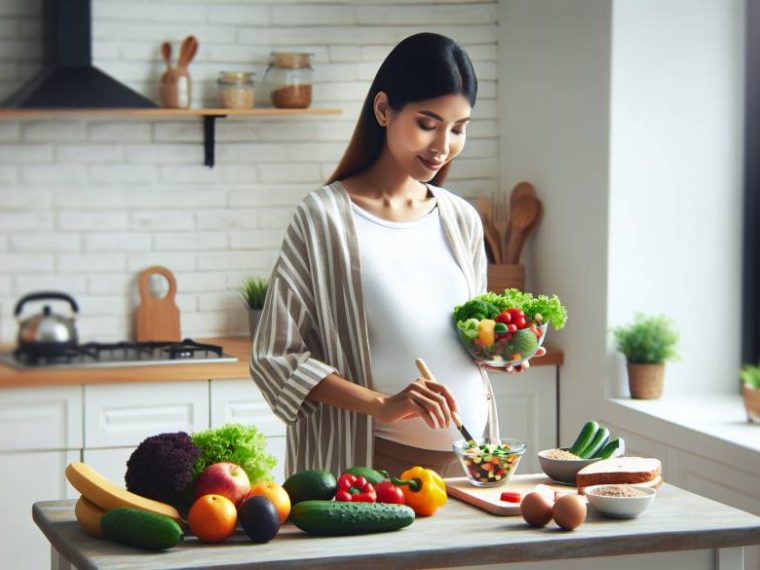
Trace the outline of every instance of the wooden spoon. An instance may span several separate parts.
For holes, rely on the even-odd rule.
[[[415,364],[423,378],[436,383],[437,381],[428,367],[422,358],[416,358]],[[470,433],[464,426],[458,413],[452,411],[452,417],[456,426],[463,436],[466,441],[470,442],[475,440]]]
[[[484,232],[484,239],[488,249],[491,253],[491,259],[488,260],[494,263],[500,263],[503,257],[502,250],[499,238],[491,218],[491,203],[489,199],[485,198],[476,198],[475,203],[477,209],[480,214]]]
[[[166,65],[166,73],[168,74],[171,69],[171,60],[172,50],[170,42],[163,42],[161,46],[161,52]]]
[[[514,186],[510,195],[509,202],[509,211],[511,212],[514,210],[515,202],[524,196],[535,196],[536,194],[534,186],[530,183],[526,181],[521,181]],[[511,221],[511,216],[505,234],[505,243],[508,243],[512,232]],[[510,263],[506,258],[504,263]]]
[[[186,68],[195,56],[198,48],[198,43],[195,37],[191,35],[184,39],[181,45],[178,63],[178,67]]]
[[[510,220],[511,224],[511,231],[508,239],[506,259],[507,263],[518,264],[527,231],[540,214],[541,208],[541,204],[535,196],[525,195],[516,200],[511,210]]]

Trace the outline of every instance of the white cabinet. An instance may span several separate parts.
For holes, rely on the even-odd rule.
[[[63,387],[18,389],[9,389],[0,391],[0,453],[21,450],[80,449],[83,443],[82,422],[82,386],[67,386]]]
[[[82,426],[82,388],[77,386],[55,388],[11,389],[0,391],[0,498],[3,506],[0,512],[0,559],[4,568],[44,568],[50,565],[49,544],[32,520],[31,511],[33,502],[76,497],[65,481],[64,470],[70,461],[79,461],[83,441]]]
[[[32,506],[34,502],[46,500],[59,500],[63,498],[74,498],[78,496],[65,482],[64,471],[67,463],[80,460],[80,451],[40,451],[0,453],[0,487],[2,494],[2,508],[0,512],[0,557],[2,568],[50,568],[50,544],[32,520]]]
[[[185,431],[189,433],[205,429],[209,427],[208,381],[195,382],[89,385],[84,387],[84,414],[85,448],[135,447],[147,437],[165,432]]]
[[[535,366],[520,374],[489,373],[496,398],[499,415],[500,432],[502,436],[521,440],[527,442],[527,450],[518,467],[518,473],[541,473],[536,454],[540,450],[557,447],[557,391],[559,368],[554,366]]]
[[[113,483],[121,487],[126,487],[125,479],[126,469],[126,463],[136,446],[129,447],[90,449],[84,449],[82,453],[82,461],[89,465]]]
[[[228,423],[240,423],[246,425],[253,425],[265,436],[267,443],[267,452],[277,458],[277,465],[272,471],[275,481],[280,483],[284,482],[285,440],[286,427],[284,423],[274,415],[258,388],[251,379],[243,380],[212,380],[210,390],[211,428],[216,428]]]

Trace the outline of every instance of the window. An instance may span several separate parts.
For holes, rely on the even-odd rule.
[[[743,363],[760,363],[760,2],[756,0],[748,0],[746,5],[747,15],[746,44],[746,76],[744,198],[742,305],[742,348],[741,355]]]

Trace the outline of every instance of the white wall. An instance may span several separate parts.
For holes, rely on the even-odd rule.
[[[608,208],[610,21],[610,0],[578,0],[571,2],[505,0],[500,3],[499,82],[502,181],[507,189],[523,178],[533,182],[544,205],[544,217],[529,251],[528,282],[533,291],[558,294],[568,308],[569,320],[564,331],[552,331],[548,340],[566,350],[560,385],[560,432],[564,435],[575,429],[580,420],[589,414],[589,404],[600,394],[608,377],[606,335]]]
[[[433,31],[452,36],[468,50],[478,74],[480,90],[465,150],[452,169],[447,187],[467,197],[495,191],[499,174],[496,105],[497,4],[494,0],[401,0],[389,9],[383,2],[322,3],[311,1],[210,0],[134,2],[130,0],[93,0],[94,64],[148,96],[155,97],[163,65],[158,48],[163,40],[173,41],[175,57],[182,37],[195,33],[201,46],[189,70],[194,81],[194,106],[214,105],[216,75],[220,70],[245,69],[263,74],[270,50],[302,50],[314,52],[314,106],[343,108],[340,116],[312,118],[221,120],[217,123],[217,164],[213,171],[203,166],[201,121],[111,119],[0,121],[0,344],[13,342],[17,325],[11,314],[15,303],[23,294],[46,287],[70,292],[80,303],[79,333],[82,340],[118,340],[129,336],[136,273],[152,264],[164,264],[177,275],[183,336],[244,333],[248,325],[234,290],[244,275],[269,273],[294,204],[331,174],[352,132],[361,103],[381,61],[398,41],[416,32]],[[0,101],[40,67],[40,0],[0,0]]]
[[[608,322],[612,325],[629,321],[635,311],[669,315],[680,331],[682,360],[667,366],[665,394],[737,391],[740,360],[741,274],[744,37],[743,0],[702,0],[697,4],[688,0],[618,0],[613,4],[611,97]],[[623,359],[617,357],[611,394],[628,395]]]

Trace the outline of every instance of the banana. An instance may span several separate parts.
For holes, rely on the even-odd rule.
[[[66,477],[70,484],[88,500],[101,509],[106,511],[121,507],[127,507],[151,513],[167,516],[178,522],[182,521],[180,515],[176,509],[170,505],[140,496],[118,487],[113,484],[94,469],[84,463],[70,463],[65,470]]]
[[[101,526],[101,518],[106,512],[88,500],[84,496],[80,496],[75,505],[75,515],[78,521],[87,533],[94,537],[101,538],[105,536]]]

